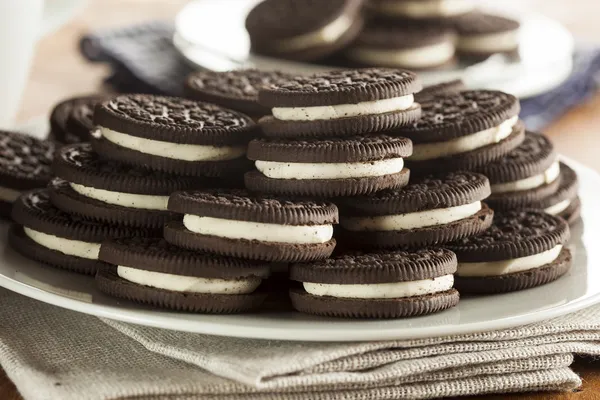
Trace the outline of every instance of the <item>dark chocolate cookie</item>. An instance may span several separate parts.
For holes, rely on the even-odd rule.
[[[0,131],[0,217],[9,217],[11,205],[23,191],[35,188],[44,187],[51,178],[51,166],[55,151],[55,146],[53,142],[39,140],[21,133],[5,131]]]
[[[256,119],[271,113],[270,108],[258,105],[258,90],[266,85],[282,83],[291,78],[291,74],[275,71],[265,71],[254,69],[242,69],[224,72],[208,71],[197,71],[189,75],[185,83],[185,93],[188,98],[215,104],[244,113]]]
[[[423,178],[415,180],[400,190],[386,190],[367,196],[340,198],[335,200],[340,208],[341,220],[338,236],[341,245],[356,248],[380,248],[419,247],[442,244],[462,238],[480,234],[492,224],[493,211],[480,202],[490,194],[489,182],[486,177],[476,173],[458,172]]]
[[[457,41],[457,50],[462,57],[470,58],[476,60],[484,59],[494,54],[500,53],[512,56],[517,56],[519,47],[519,37],[518,33],[520,26],[520,22],[505,17],[478,12],[474,12],[457,19],[453,24],[458,36]]]
[[[57,104],[52,111],[50,117],[51,136],[61,143],[73,143],[90,140],[90,129],[93,125],[92,115],[95,105],[105,100],[107,96],[96,94],[94,95],[75,97],[67,99]]]
[[[532,204],[538,202],[556,192],[560,182],[560,169],[556,153],[552,144],[547,137],[540,133],[527,132],[522,144],[502,158],[492,163],[487,164],[477,170],[490,179],[492,194],[487,201],[494,210],[504,210],[530,208]]]
[[[225,177],[241,173],[249,166],[245,158],[245,146],[257,134],[258,129],[249,116],[211,104],[176,98],[146,95],[123,95],[103,103],[96,108],[94,122],[99,128],[101,138],[93,141],[94,150],[104,157],[132,165],[137,165],[155,170],[186,175]]]
[[[363,22],[360,12],[363,0],[331,0],[324,2],[317,0],[265,0],[252,9],[247,17],[245,25],[250,37],[251,47],[252,52],[263,55],[296,60],[310,61],[325,57],[344,47],[356,37],[362,28]]]
[[[292,289],[290,293],[293,305],[299,311],[319,315],[358,318],[399,318],[427,314],[444,310],[458,304],[458,293],[453,287],[453,274],[456,270],[457,260],[453,252],[443,249],[422,249],[413,252],[401,251],[386,251],[371,253],[342,255],[318,262],[294,264],[290,267],[290,279],[301,282],[304,288]]]
[[[267,264],[197,252],[188,251],[170,244],[161,238],[127,238],[107,241],[102,244],[99,259],[116,267],[97,275],[97,282],[100,289],[110,295],[165,308],[194,312],[223,313],[242,312],[259,306],[267,295],[255,289],[269,276],[269,268]],[[170,281],[165,277],[177,277],[178,282]]]
[[[57,154],[53,168],[55,173],[60,179],[54,181],[50,186],[50,195],[54,205],[66,212],[77,214],[85,218],[121,225],[139,226],[150,228],[162,228],[164,223],[174,218],[175,214],[167,210],[167,203],[170,194],[176,191],[218,186],[217,181],[209,178],[202,178],[171,175],[130,166],[101,158],[93,152],[90,144],[82,143],[63,147]]]
[[[394,138],[383,135],[372,135],[365,137],[351,137],[344,139],[313,139],[289,141],[257,139],[249,144],[248,157],[256,163],[257,171],[246,173],[245,180],[247,188],[253,191],[286,195],[327,197],[348,196],[373,193],[388,188],[400,188],[408,183],[409,171],[403,167],[403,158],[411,154],[412,149],[411,142],[407,139],[399,137]]]
[[[468,0],[424,0],[420,1],[408,0],[369,0],[367,4],[370,11],[376,14],[377,17],[395,21],[399,24],[416,23],[421,23],[425,22],[429,24],[444,25],[450,25],[453,20],[471,12],[475,9],[475,2]]]
[[[253,195],[244,191],[219,189],[185,192],[178,192],[172,195],[169,201],[169,210],[185,215],[182,222],[172,222],[165,225],[164,235],[166,240],[180,247],[249,259],[283,262],[318,260],[329,256],[335,247],[335,241],[332,237],[334,224],[338,222],[337,206],[328,202],[305,201]]]
[[[419,104],[413,101],[413,94],[421,89],[421,84],[413,72],[397,69],[370,68],[327,72],[310,76],[297,77],[283,84],[272,85],[259,91],[259,103],[272,109],[273,116],[264,117],[259,121],[264,135],[271,137],[286,138],[348,136],[378,132],[410,124],[419,119],[421,114]]]
[[[560,183],[557,190],[550,195],[538,201],[527,205],[531,208],[542,209],[550,214],[559,216],[565,219],[570,224],[574,223],[579,218],[581,206],[578,196],[578,190],[579,184],[576,172],[566,164],[561,162],[560,165]]]
[[[435,96],[444,95],[448,95],[457,94],[463,91],[467,90],[465,83],[459,79],[449,81],[424,87],[423,90],[415,94],[415,100],[420,103],[432,100]]]

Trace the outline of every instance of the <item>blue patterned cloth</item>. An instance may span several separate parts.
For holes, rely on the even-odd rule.
[[[81,52],[89,61],[108,63],[112,65],[112,73],[105,81],[119,92],[151,93],[181,96],[184,79],[193,69],[181,56],[172,43],[174,31],[172,24],[164,22],[149,22],[135,26],[90,34],[83,37],[80,43]],[[574,60],[574,71],[567,81],[557,88],[540,96],[523,100],[521,116],[530,130],[540,130],[559,117],[571,108],[586,101],[597,90],[600,76],[600,48],[587,48],[578,50]]]

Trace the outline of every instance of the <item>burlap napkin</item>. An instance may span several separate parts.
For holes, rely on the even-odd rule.
[[[324,399],[344,398],[363,399],[430,398],[461,395],[539,390],[572,390],[581,384],[579,377],[569,369],[574,353],[600,355],[600,305],[568,316],[516,329],[468,335],[419,340],[364,343],[312,343],[238,339],[174,332],[99,319],[45,304],[0,289],[0,363],[26,399],[78,399],[149,398],[189,399],[197,398]]]

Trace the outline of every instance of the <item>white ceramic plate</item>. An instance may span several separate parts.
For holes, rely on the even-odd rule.
[[[590,169],[572,161],[567,161],[579,174],[581,182],[580,194],[583,204],[583,224],[579,223],[573,230],[572,248],[575,255],[573,268],[566,276],[545,286],[515,293],[462,299],[456,308],[434,315],[401,320],[379,321],[364,321],[316,317],[290,312],[217,316],[167,312],[108,297],[96,290],[93,279],[43,266],[19,255],[6,246],[7,223],[0,223],[0,286],[47,303],[88,314],[138,324],[175,330],[217,335],[253,338],[314,341],[350,341],[402,339],[471,333],[518,326],[554,317],[584,308],[600,301],[600,248],[597,244],[600,237],[600,209],[595,206],[600,190],[600,175]]]
[[[54,32],[71,19],[87,2],[87,0],[47,0],[44,4],[44,12],[43,23],[40,30],[40,38]]]
[[[570,33],[557,22],[536,14],[524,14],[518,10],[509,10],[505,9],[498,10],[521,20],[522,26],[520,37],[520,61],[511,61],[500,55],[492,57],[485,62],[474,65],[461,65],[450,70],[424,72],[419,74],[426,85],[453,79],[462,78],[469,87],[502,90],[523,98],[541,94],[557,86],[567,78],[572,70],[573,39]],[[332,68],[259,56],[249,54],[249,39],[244,27],[244,21],[248,11],[260,0],[196,0],[189,3],[179,14],[176,20],[175,46],[190,63],[196,67],[217,70],[227,70],[245,67],[252,67],[269,70],[277,69],[303,74]],[[487,2],[486,7],[494,7]]]

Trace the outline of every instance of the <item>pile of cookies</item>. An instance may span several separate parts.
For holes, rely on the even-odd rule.
[[[468,91],[457,81],[422,90],[417,74],[406,70],[369,68],[295,77],[281,73],[250,70],[193,73],[186,82],[187,99],[142,95],[121,95],[96,104],[84,141],[60,147],[48,169],[52,154],[50,142],[30,142],[28,151],[18,144],[26,138],[14,133],[4,133],[6,148],[37,156],[23,159],[30,165],[44,165],[43,178],[23,168],[20,156],[7,159],[5,164],[32,183],[27,187],[11,187],[2,174],[2,185],[15,191],[38,186],[54,176],[46,188],[25,192],[14,202],[9,243],[26,256],[58,267],[95,275],[99,289],[112,296],[181,311],[221,313],[239,312],[259,308],[267,296],[288,295],[295,310],[312,314],[361,318],[396,318],[427,314],[456,306],[460,294],[485,294],[520,290],[548,283],[563,275],[570,268],[569,225],[577,220],[580,208],[575,171],[559,161],[550,141],[539,133],[526,132],[518,117],[520,107],[517,98],[498,91]],[[52,125],[56,138],[61,124]]]
[[[512,57],[518,55],[520,23],[511,19],[478,11],[474,0],[327,0],[265,0],[252,9],[246,20],[246,28],[250,37],[252,52],[259,55],[293,60],[316,62],[328,65],[404,68],[418,70],[449,67],[455,64],[458,58],[468,61],[482,60],[494,54],[504,54]]]

